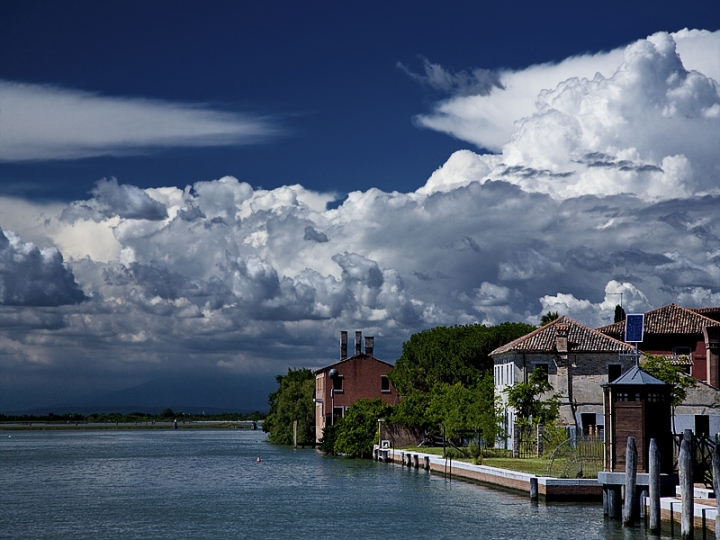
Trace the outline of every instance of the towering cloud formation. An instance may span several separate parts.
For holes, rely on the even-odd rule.
[[[686,32],[674,35],[658,34],[597,58],[610,66],[602,74],[568,73],[588,56],[503,77],[483,101],[513,91],[513,81],[537,76],[545,90],[536,92],[494,155],[456,152],[416,193],[387,193],[377,189],[350,193],[339,207],[327,210],[335,195],[315,193],[296,185],[261,191],[230,177],[181,188],[142,189],[108,180],[99,181],[91,198],[45,214],[42,234],[60,248],[68,263],[53,249],[39,250],[6,231],[0,251],[4,267],[4,304],[53,305],[56,321],[42,323],[44,346],[25,338],[40,324],[24,311],[5,309],[0,320],[7,330],[0,349],[23,354],[0,354],[4,370],[20,358],[81,371],[125,373],[131,363],[134,376],[197,370],[277,373],[289,366],[318,366],[334,358],[337,330],[358,328],[378,336],[376,355],[393,361],[409,334],[438,324],[497,323],[507,320],[537,322],[547,310],[558,311],[591,326],[609,323],[621,296],[627,311],[641,311],[675,301],[688,305],[720,304],[720,204],[719,177],[720,96],[715,78],[683,64],[683,48],[673,41],[718,47],[720,34]],[[37,219],[26,232],[39,238]],[[545,86],[551,74],[562,77]]]
[[[605,195],[628,193],[655,200],[717,191],[720,171],[716,149],[720,147],[720,100],[718,67],[698,58],[696,50],[700,42],[716,54],[706,55],[715,58],[720,54],[720,33],[684,31],[674,35],[659,33],[628,46],[622,53],[622,62],[615,64],[619,51],[601,55],[571,59],[558,65],[533,67],[523,72],[502,74],[500,79],[506,89],[496,89],[489,95],[455,97],[440,105],[435,114],[419,119],[423,125],[448,132],[484,147],[499,150],[500,154],[480,156],[465,152],[455,156],[419,191],[424,194],[450,189],[469,182],[497,179],[517,184],[525,190],[545,193],[560,199],[590,194]],[[533,104],[517,95],[528,91],[516,84],[536,71],[543,74],[533,78],[536,83],[548,84],[537,93]],[[581,73],[549,84],[548,75],[556,75],[576,67]],[[505,105],[517,100],[523,103],[513,115]],[[713,72],[704,74],[691,68],[695,61]],[[689,66],[684,66],[680,53],[686,46]],[[504,135],[509,120],[515,122],[512,131]],[[589,78],[581,74],[602,67]],[[500,114],[498,121],[489,121],[490,114]]]

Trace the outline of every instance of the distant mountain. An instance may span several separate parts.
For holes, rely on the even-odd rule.
[[[90,394],[67,402],[57,402],[23,411],[11,411],[16,414],[44,414],[51,412],[58,414],[69,412],[88,414],[95,412],[117,412],[126,413],[135,411],[156,414],[168,407],[177,412],[200,413],[242,412],[247,413],[257,411],[268,412],[268,395],[278,387],[273,376],[260,377],[236,376],[213,376],[195,377],[171,377],[154,379],[137,386],[114,392]]]

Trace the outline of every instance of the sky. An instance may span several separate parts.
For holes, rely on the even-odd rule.
[[[615,304],[637,313],[674,302],[689,307],[720,306],[720,10],[715,0],[684,2],[475,2],[114,2],[2,0],[0,12],[0,413],[83,404],[265,409],[277,375],[299,367],[317,368],[337,361],[340,330],[375,336],[375,356],[393,363],[411,334],[440,325],[538,321],[546,311],[557,311],[593,328],[612,322]]]

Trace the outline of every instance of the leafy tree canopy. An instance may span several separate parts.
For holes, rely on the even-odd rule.
[[[408,395],[414,390],[429,392],[437,382],[452,385],[458,382],[468,388],[473,387],[484,373],[492,370],[492,360],[488,354],[496,348],[534,330],[534,326],[522,323],[511,323],[507,322],[496,326],[468,325],[449,327],[441,326],[414,334],[403,345],[402,355],[388,375],[395,388],[403,395]]]
[[[687,396],[687,390],[692,387],[696,386],[697,382],[695,378],[686,374],[681,366],[673,364],[669,358],[659,355],[645,354],[642,358],[641,367],[648,373],[654,377],[664,382],[673,385],[671,407],[676,407],[684,401]]]
[[[543,394],[552,391],[553,387],[547,380],[547,372],[541,368],[537,368],[531,373],[527,383],[517,383],[505,390],[508,396],[508,404],[517,411],[517,422],[522,425],[553,424],[557,418],[559,413],[559,394],[555,393],[545,400]]]
[[[315,390],[315,378],[311,370],[302,368],[295,370],[289,369],[286,376],[277,375],[276,380],[279,386],[277,390],[269,395],[270,410],[263,424],[263,431],[269,432],[268,441],[278,444],[293,444],[293,422],[297,420],[298,443],[307,444],[314,442],[315,438],[314,411],[313,399]]]
[[[551,312],[549,311],[541,317],[540,326],[544,326],[555,320],[559,318],[559,314],[556,310],[556,312]]]
[[[449,438],[454,438],[462,431],[470,431],[479,433],[486,441],[493,442],[498,434],[499,412],[494,395],[494,386],[492,374],[487,372],[478,383],[469,389],[458,382],[452,385],[448,383],[439,383],[435,385],[429,394],[428,406],[426,411],[426,415],[434,425],[442,426],[445,436]]]
[[[355,457],[368,457],[372,451],[373,444],[378,441],[378,419],[388,417],[392,411],[392,406],[387,404],[377,399],[361,399],[354,403],[346,412],[345,416],[335,423],[331,436],[334,440],[333,449],[335,453],[343,453]]]

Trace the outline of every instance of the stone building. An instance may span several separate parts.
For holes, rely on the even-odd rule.
[[[340,341],[340,361],[315,371],[315,417],[316,441],[319,442],[323,435],[323,429],[327,426],[333,424],[336,419],[343,417],[350,406],[361,398],[369,399],[378,398],[387,403],[394,404],[398,398],[398,393],[392,385],[387,375],[393,365],[374,358],[374,337],[364,338],[365,352],[362,351],[362,332],[355,332],[355,354],[348,358],[348,334],[343,330]]]
[[[505,428],[511,437],[507,442],[507,447],[512,447],[512,437],[516,411],[507,405],[507,396],[504,390],[518,382],[527,382],[529,375],[537,368],[544,370],[555,392],[560,393],[560,417],[557,424],[573,426],[587,433],[593,427],[604,425],[602,384],[616,379],[636,363],[635,347],[563,316],[532,332],[494,350],[490,354],[494,361],[495,395],[501,399],[505,416]]]

